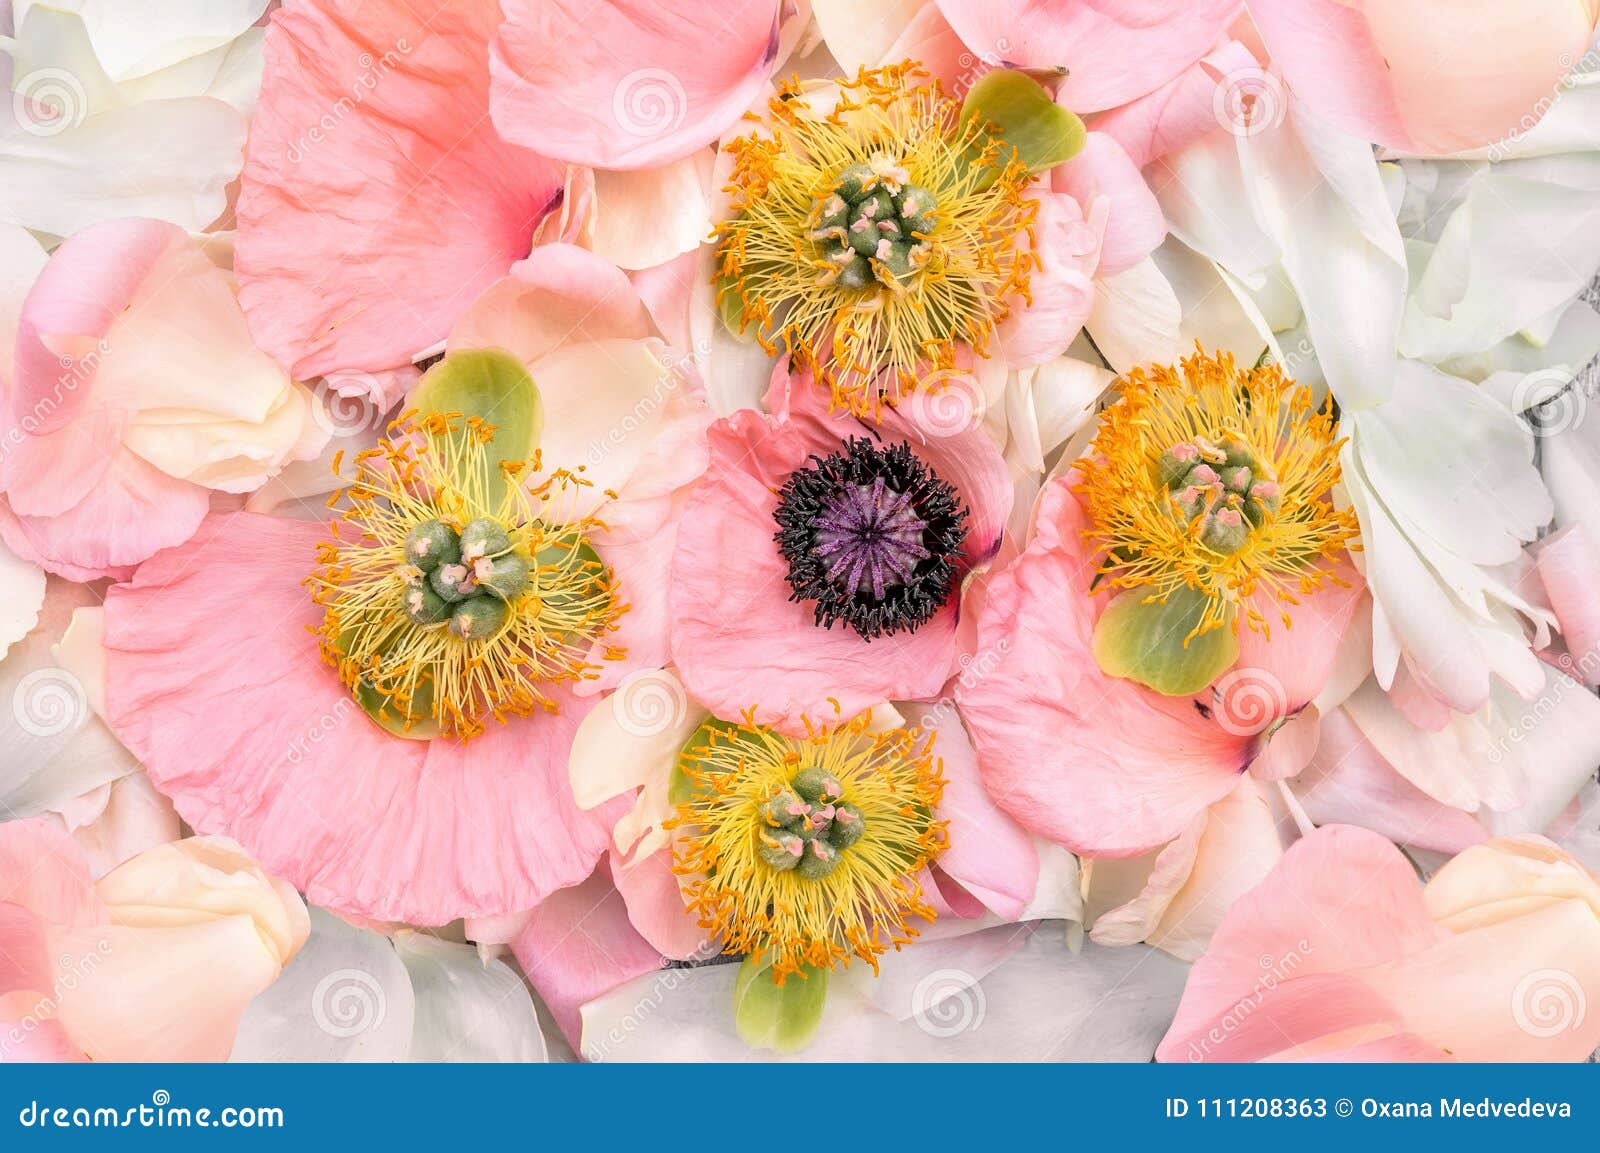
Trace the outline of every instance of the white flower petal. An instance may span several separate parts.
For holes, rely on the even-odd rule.
[[[414,1025],[409,1060],[416,1062],[545,1062],[548,1054],[531,995],[520,977],[504,961],[483,961],[473,946],[440,940],[426,933],[401,932],[394,939],[395,950],[408,971],[415,998]]]
[[[626,271],[662,265],[708,241],[713,224],[709,200],[714,156],[710,149],[702,149],[673,163],[657,168],[624,171],[595,170],[590,222],[593,251]]]
[[[1085,326],[1112,369],[1122,373],[1137,364],[1170,363],[1178,359],[1182,351],[1180,331],[1181,308],[1171,285],[1152,259],[1148,257],[1135,266],[1114,275],[1096,278],[1096,294],[1093,309]]]

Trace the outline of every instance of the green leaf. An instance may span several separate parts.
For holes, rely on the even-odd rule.
[[[741,964],[734,991],[734,1017],[738,1035],[749,1047],[787,1053],[799,1052],[810,1041],[820,1021],[826,997],[827,972],[804,964],[801,974],[790,974],[780,987],[772,977],[770,960],[763,954],[751,954]]]
[[[495,426],[494,441],[488,446],[491,457],[499,461],[529,460],[538,447],[543,427],[542,400],[533,378],[519,359],[503,349],[468,349],[447,354],[424,375],[410,401],[420,413],[459,413],[466,417],[476,416]]]
[[[960,117],[963,127],[975,117],[992,126],[1005,143],[1011,146],[1033,173],[1041,172],[1075,156],[1085,144],[1086,131],[1082,121],[1072,112],[1056,103],[1045,89],[1033,79],[1018,71],[999,69],[986,73],[967,91]]]
[[[1110,675],[1128,678],[1169,696],[1190,696],[1203,690],[1238,660],[1238,644],[1233,620],[1186,641],[1201,620],[1209,600],[1203,594],[1185,587],[1173,592],[1164,602],[1148,601],[1149,591],[1135,588],[1116,595],[1098,621],[1093,638],[1094,655],[1102,670]]]

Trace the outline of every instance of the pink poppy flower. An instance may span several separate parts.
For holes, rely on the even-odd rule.
[[[555,0],[505,0],[505,18],[492,43],[494,125],[507,140],[569,162],[605,169],[638,169],[667,164],[715,141],[750,107],[768,81],[779,56],[780,0],[732,0],[712,6],[685,6],[666,14],[647,0],[605,0],[597,4]]]
[[[1293,628],[1275,627],[1270,638],[1241,627],[1236,665],[1198,697],[1165,696],[1099,669],[1092,634],[1109,598],[1089,595],[1098,565],[1083,537],[1090,524],[1067,476],[1048,483],[1038,502],[1033,538],[1018,558],[987,580],[977,619],[976,652],[995,655],[990,675],[975,680],[958,699],[977,751],[985,785],[998,804],[1022,825],[1083,855],[1115,857],[1138,855],[1183,835],[1203,810],[1232,791],[1277,726],[1313,699],[1326,679],[1360,593],[1359,582],[1328,586],[1293,608]]]
[[[46,819],[0,824],[0,1061],[222,1061],[228,1057],[243,1012],[251,999],[271,984],[308,938],[309,922],[305,905],[290,886],[270,876],[226,839],[194,838],[148,849],[94,882],[79,848]]]
[[[258,110],[250,135],[238,202],[237,260],[242,301],[259,344],[303,379],[340,370],[374,372],[401,367],[442,339],[468,303],[529,252],[546,217],[562,204],[564,167],[498,137],[489,119],[489,40],[502,19],[499,1],[289,0],[272,18],[264,42],[265,72]]]
[[[568,651],[575,674],[537,682],[544,708],[518,695],[503,725],[485,716],[486,730],[472,739],[396,735],[370,719],[317,647],[324,614],[304,584],[315,570],[327,578],[328,525],[246,514],[209,517],[189,548],[159,554],[109,595],[105,611],[107,720],[192,827],[231,834],[318,904],[372,919],[429,925],[525,910],[593,872],[620,808],[580,811],[567,787],[567,756],[576,728],[593,703],[592,665],[614,677],[630,666],[616,646],[627,643],[632,659],[660,660],[666,649],[659,583],[670,547],[677,488],[694,477],[705,455],[696,442],[708,419],[696,380],[671,364],[623,275],[586,252],[551,245],[485,294],[462,318],[443,368],[490,340],[525,360],[537,380],[546,425],[538,443],[547,473],[522,473],[524,488],[543,487],[560,461],[583,477],[552,510],[590,529],[583,540],[615,578],[606,616],[640,619]],[[486,555],[453,579],[498,588],[500,562]],[[486,613],[495,608],[470,588],[454,590]],[[543,601],[525,603],[538,626]]]
[[[190,539],[207,511],[212,492],[245,493],[257,488],[289,462],[314,457],[329,437],[313,418],[310,394],[252,343],[230,278],[186,232],[170,223],[129,219],[92,226],[63,243],[40,272],[18,313],[14,358],[5,390],[7,427],[0,462],[0,537],[19,555],[70,579],[85,581],[122,573],[157,552]]]
[[[1321,116],[1346,133],[1405,151],[1439,154],[1472,149],[1527,131],[1551,102],[1560,80],[1587,51],[1600,9],[1593,0],[1540,0],[1513,8],[1485,0],[1254,0],[1249,9],[1269,52],[1297,95]]]
[[[720,420],[709,430],[711,462],[684,510],[671,563],[671,659],[690,694],[718,716],[740,717],[753,708],[753,719],[790,733],[804,732],[805,718],[855,715],[881,701],[931,698],[954,672],[961,581],[996,554],[1013,494],[1003,457],[975,421],[961,388],[915,398],[903,410],[885,409],[879,423],[828,410],[826,394],[780,362],[767,392],[768,415],[746,408]]]
[[[1528,836],[1494,840],[1461,852],[1422,887],[1408,860],[1381,836],[1358,828],[1329,825],[1294,845],[1271,874],[1227,911],[1207,953],[1195,963],[1171,1030],[1156,1052],[1158,1060],[1583,1061],[1600,1042],[1600,1018],[1582,1008],[1600,994],[1600,879],[1545,838]]]

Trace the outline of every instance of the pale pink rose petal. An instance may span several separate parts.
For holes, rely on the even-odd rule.
[[[593,872],[626,801],[584,812],[576,809],[567,782],[567,751],[588,702],[560,698],[561,713],[511,719],[465,745],[450,740],[416,741],[390,736],[367,718],[318,655],[311,627],[321,618],[300,582],[312,569],[325,525],[239,514],[209,517],[189,549],[165,552],[141,567],[133,582],[110,590],[105,609],[108,722],[192,827],[233,836],[273,872],[299,886],[312,902],[365,917],[427,925],[524,909]]]
[[[1030,835],[997,807],[983,786],[975,753],[954,708],[905,703],[900,709],[908,723],[921,726],[936,733],[935,751],[942,764],[945,787],[936,815],[947,823],[948,846],[937,860],[937,870],[1002,918],[1016,921],[1035,896],[1039,875],[1039,857]]]
[[[778,54],[779,0],[725,0],[715,5],[685,6],[666,13],[648,0],[602,0],[594,4],[571,0],[504,0],[505,18],[492,41],[493,122],[504,139],[559,159],[596,168],[629,169],[665,165],[719,139],[755,100],[767,82]]]
[[[1065,478],[1049,483],[1040,499],[1034,539],[1018,559],[986,582],[986,596],[978,615],[978,651],[1002,654],[997,665],[963,694],[958,704],[973,738],[986,787],[1000,806],[1027,828],[1085,855],[1132,856],[1175,838],[1206,806],[1229,793],[1255,753],[1255,736],[1244,729],[1231,733],[1204,716],[1192,700],[1161,697],[1129,681],[1101,674],[1092,652],[1093,625],[1105,598],[1088,596],[1095,565],[1081,538],[1085,517]]]
[[[1113,137],[1101,131],[1088,132],[1083,150],[1067,162],[1054,168],[1049,176],[1054,191],[1072,196],[1080,205],[1089,205],[1102,196],[1109,201],[1096,275],[1115,275],[1143,261],[1166,238],[1167,226],[1161,207],[1130,156]],[[1045,272],[1049,273],[1051,253],[1045,253]]]
[[[1059,98],[1064,105],[1081,113],[1114,107],[1153,91],[1199,59],[1226,29],[1242,5],[1237,0],[991,0],[935,0],[951,25],[973,52],[1021,68],[1068,69]]]
[[[631,673],[663,667],[670,663],[671,610],[670,605],[671,564],[681,518],[689,497],[683,492],[648,500],[614,501],[602,510],[603,526],[592,533],[589,541],[612,571],[619,597],[628,605],[615,630],[597,642],[589,658],[600,666],[597,677],[574,688],[583,697],[611,690]],[[602,659],[607,648],[626,650],[622,659]]]
[[[1540,541],[1533,549],[1538,573],[1558,623],[1571,661],[1557,662],[1569,674],[1591,686],[1600,684],[1600,604],[1593,592],[1600,585],[1600,554],[1581,524],[1573,524]]]
[[[560,1029],[575,1048],[582,1041],[580,1006],[634,978],[659,969],[665,958],[633,927],[626,904],[611,880],[608,869],[600,868],[581,883],[552,892],[532,910],[523,929],[511,945],[519,964],[551,1011]]]
[[[499,0],[302,0],[277,11],[265,35],[265,78],[240,183],[236,261],[242,302],[258,343],[303,380],[337,369],[370,372],[400,367],[447,335],[454,320],[476,296],[528,254],[541,220],[561,203],[564,167],[499,138],[489,120],[489,39],[502,18]]]
[[[1262,723],[1297,712],[1317,696],[1327,681],[1366,585],[1345,556],[1333,570],[1333,578],[1315,593],[1297,598],[1299,603],[1290,603],[1267,589],[1259,589],[1251,604],[1265,617],[1268,628],[1264,631],[1241,626],[1238,631],[1239,657],[1232,670],[1217,681],[1217,710],[1223,724],[1237,711],[1241,723]],[[1265,706],[1272,716],[1257,716],[1255,710]]]
[[[1592,0],[1541,0],[1513,7],[1490,0],[1253,0],[1249,9],[1265,43],[1295,93],[1319,115],[1347,134],[1406,151],[1441,154],[1477,148],[1531,127],[1565,73],[1582,57],[1594,30],[1597,9]]]
[[[11,1043],[0,1048],[0,1063],[55,1063],[82,1062],[88,1059],[80,1047],[74,1044],[59,1020],[43,1015],[42,1008],[52,1004],[45,994],[30,990],[19,990],[15,992],[0,995],[0,1037]]]
[[[1447,939],[1450,934],[1428,918],[1414,870],[1388,841],[1374,833],[1345,826],[1328,826],[1294,844],[1264,882],[1238,900],[1222,920],[1205,955],[1195,962],[1173,1025],[1157,1051],[1158,1060],[1253,1060],[1314,1045],[1324,1037],[1348,1032],[1352,1044],[1405,1032],[1401,1008],[1353,972],[1383,965]],[[1208,1037],[1227,1014],[1237,1027],[1226,1031],[1220,1044]],[[1252,1007],[1248,1015],[1232,1012],[1245,1001]]]
[[[45,817],[0,822],[0,904],[11,904],[57,924],[97,923],[104,916],[104,908],[94,889],[92,873],[80,850],[55,822]]]
[[[953,95],[960,99],[982,73],[999,64],[999,56],[990,56],[987,60],[970,50],[951,27],[936,4],[924,3],[904,27],[883,57],[883,62],[896,62],[908,59],[916,61],[932,76],[942,81]]]

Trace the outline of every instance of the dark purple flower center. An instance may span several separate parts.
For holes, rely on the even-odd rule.
[[[866,639],[899,631],[913,631],[943,607],[953,588],[968,515],[953,487],[939,478],[903,443],[880,447],[865,438],[846,441],[841,450],[796,470],[780,491],[775,517],[780,530],[774,535],[789,566],[790,599],[814,601],[817,625],[826,627],[842,620]]]

